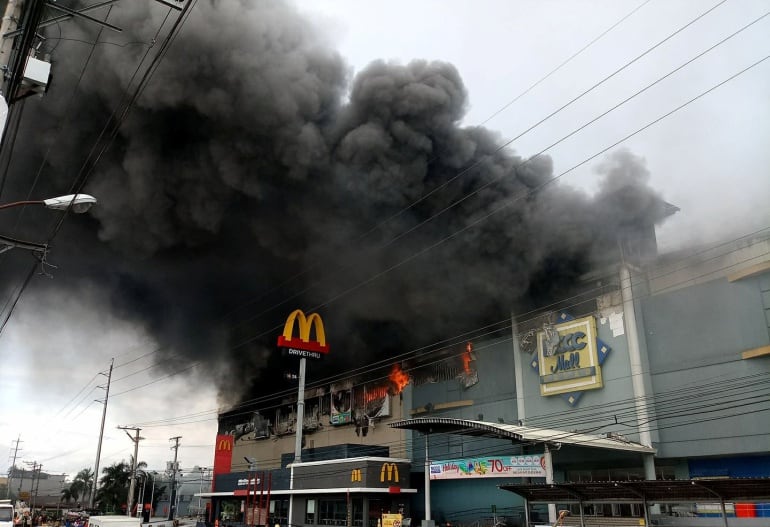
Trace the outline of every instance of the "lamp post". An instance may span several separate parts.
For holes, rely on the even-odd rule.
[[[154,471],[150,474],[152,474],[152,486],[151,490],[150,511],[150,517],[151,519],[154,511],[154,492],[155,482],[157,474],[158,473]]]
[[[12,202],[4,204],[0,204],[0,209],[31,205],[43,205],[48,208],[56,210],[67,210],[71,208],[72,212],[77,213],[83,213],[89,210],[97,201],[93,196],[86,194],[71,194],[42,200],[27,200]]]
[[[203,479],[204,469],[203,467],[199,467],[200,474],[199,489],[198,512],[197,517],[199,520],[203,517],[202,510],[202,496],[201,498],[203,483]]]
[[[142,484],[140,494],[137,500],[137,516],[140,518],[144,509],[145,489],[147,476],[147,474],[145,471],[138,469],[137,471],[137,475],[141,476],[142,480]]]
[[[9,208],[33,205],[41,205],[54,210],[67,210],[77,213],[83,213],[89,210],[97,201],[93,196],[86,194],[71,194],[42,200],[26,200],[0,204],[0,210]],[[45,254],[47,250],[47,245],[25,241],[3,236],[0,236],[0,254],[13,248],[21,248]]]

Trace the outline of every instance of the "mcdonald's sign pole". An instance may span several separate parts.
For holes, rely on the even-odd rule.
[[[294,496],[293,492],[294,482],[294,465],[301,462],[302,436],[302,425],[304,418],[304,391],[306,368],[306,357],[301,357],[299,367],[299,381],[297,411],[297,419],[295,441],[295,453],[294,460],[291,466],[290,473],[290,495],[288,517],[288,521],[289,527],[294,524],[293,520],[294,506]]]
[[[435,524],[431,518],[430,474],[429,440],[429,435],[430,431],[425,432],[425,479],[424,483],[425,503],[425,519],[422,523],[422,527],[434,527]]]
[[[321,318],[316,312],[306,316],[303,311],[297,309],[290,314],[286,321],[283,333],[278,338],[278,347],[284,349],[289,355],[299,357],[299,363],[297,411],[294,460],[291,466],[289,487],[290,493],[288,517],[288,525],[302,522],[294,522],[294,465],[301,462],[302,436],[304,417],[304,400],[306,369],[307,358],[320,359],[329,352],[329,347],[326,342],[324,326]],[[295,322],[299,327],[299,337],[294,337],[294,330]],[[310,341],[310,335],[311,329],[315,329],[315,341]]]

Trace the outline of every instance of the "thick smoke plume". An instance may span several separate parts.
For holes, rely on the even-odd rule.
[[[36,288],[77,288],[86,283],[110,291],[113,304],[106,307],[152,332],[167,353],[205,361],[220,383],[224,401],[280,387],[272,368],[280,368],[274,345],[278,326],[292,309],[321,307],[338,369],[407,350],[505,317],[511,310],[553,298],[617,242],[617,228],[652,224],[664,218],[661,199],[646,186],[643,160],[625,151],[610,157],[602,168],[604,183],[596,198],[559,184],[540,186],[554,176],[548,156],[527,161],[508,150],[498,151],[501,139],[486,128],[460,126],[469,99],[459,73],[450,63],[418,60],[405,65],[376,61],[354,75],[317,29],[287,4],[276,1],[199,1],[108,151],[100,158],[84,190],[100,198],[89,219],[71,218],[56,243],[56,259],[67,263],[54,280]],[[72,21],[48,33],[54,64],[54,85],[44,98],[28,102],[6,198],[27,192],[45,151],[49,151],[40,186],[61,194],[68,190],[110,113],[116,108],[167,11],[158,2],[130,0],[113,5],[108,21],[125,29],[121,35],[103,34],[84,76],[75,84],[98,29],[86,22]]]

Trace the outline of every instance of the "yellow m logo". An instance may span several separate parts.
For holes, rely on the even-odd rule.
[[[382,466],[380,476],[380,481],[383,482],[388,481],[399,482],[399,474],[397,465],[394,463],[384,463]]]
[[[221,439],[218,444],[217,446],[217,450],[220,451],[232,451],[232,445],[230,441],[226,439]]]
[[[361,469],[353,469],[351,472],[351,482],[361,482],[362,480],[362,476]]]
[[[306,316],[302,310],[297,309],[291,313],[287,319],[284,327],[283,334],[278,337],[278,347],[295,347],[300,349],[328,353],[328,346],[326,343],[325,330],[321,317],[316,312]],[[296,320],[299,329],[299,338],[293,338],[293,332]],[[310,337],[311,328],[315,328],[315,341],[311,342]]]

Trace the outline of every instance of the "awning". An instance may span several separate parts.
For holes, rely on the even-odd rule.
[[[271,496],[278,495],[285,496],[283,495],[334,494],[346,493],[355,494],[359,494],[363,493],[372,494],[417,494],[417,489],[411,488],[389,487],[347,487],[343,488],[324,488],[300,489],[290,490],[286,489],[269,491]],[[192,494],[194,497],[209,498],[213,498],[236,497],[245,499],[246,495],[238,495],[237,497],[233,491],[227,492],[204,492]],[[261,494],[257,491],[252,491],[250,495],[257,496]],[[262,495],[267,495],[267,491],[263,491]]]
[[[402,420],[388,424],[394,428],[416,430],[423,433],[453,433],[476,436],[503,438],[526,443],[546,443],[553,446],[563,444],[604,449],[635,452],[649,454],[654,454],[656,449],[616,437],[595,435],[582,433],[490,422],[438,417],[422,417]]]
[[[725,501],[726,502],[759,502],[770,501],[770,478],[735,478],[737,479],[691,480],[651,480],[604,482],[583,482],[540,484],[501,484],[499,488],[513,492],[523,497],[530,503],[621,503],[646,503],[651,504]]]

